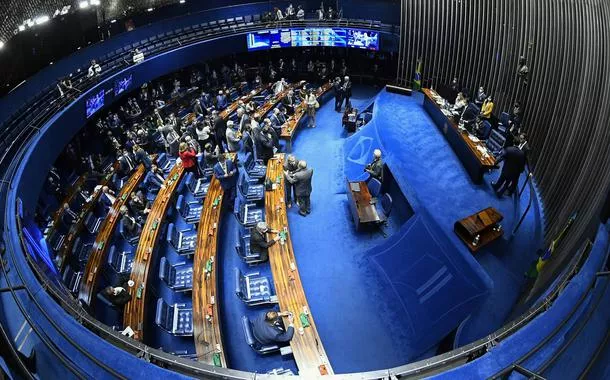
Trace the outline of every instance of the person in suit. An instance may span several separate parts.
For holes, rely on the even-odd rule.
[[[484,101],[487,99],[487,95],[486,94],[483,86],[482,86],[478,89],[474,102],[476,106],[480,107],[482,106]]]
[[[503,152],[496,161],[497,163],[504,162],[500,176],[496,182],[492,182],[492,186],[497,195],[501,197],[506,189],[508,191],[508,195],[512,195],[516,191],[520,175],[525,170],[526,160],[526,155],[523,148],[525,146],[524,141],[524,136],[518,137],[518,145],[505,148]]]
[[[197,117],[201,117],[205,116],[204,110],[199,99],[196,99],[194,104],[193,111]]]
[[[143,184],[151,193],[157,193],[164,185],[165,177],[164,179],[164,174],[162,170],[158,168],[156,164],[153,164],[150,171],[146,175],[144,179]]]
[[[107,208],[111,208],[114,203],[116,199],[116,195],[114,191],[112,190],[107,186],[103,186],[101,189],[102,193],[99,198],[99,202]]]
[[[293,317],[291,313],[279,313],[274,311],[271,311],[263,313],[252,322],[252,332],[256,340],[260,343],[265,345],[275,343],[286,343],[290,341],[294,334],[294,328]],[[281,316],[287,316],[289,324],[287,329],[285,328],[281,319]]]
[[[174,128],[170,119],[168,119],[165,125],[159,127],[158,130],[163,136],[165,140],[165,144],[167,152],[175,158],[178,154],[179,143],[180,137]]]
[[[234,199],[235,195],[235,188],[237,181],[237,168],[235,164],[231,159],[226,157],[225,154],[220,154],[218,158],[218,162],[214,167],[214,174],[216,178],[220,181],[220,184],[226,195],[228,200],[230,205]]]
[[[284,163],[284,175],[286,180],[285,183],[285,193],[287,208],[292,208],[292,202],[294,190],[294,186],[287,179],[287,177],[293,175],[298,169],[298,161],[294,155],[288,155],[287,159]],[[294,199],[296,199],[296,195],[294,195]]]
[[[143,164],[143,165],[147,171],[151,169],[152,165],[152,162],[150,158],[144,149],[138,145],[134,145],[133,150],[136,163],[137,162]]]
[[[228,100],[226,95],[224,94],[223,90],[219,90],[218,97],[217,95],[217,100],[216,109],[218,110],[222,110],[226,108],[228,104]]]
[[[229,152],[236,152],[240,150],[241,135],[238,130],[237,125],[235,125],[233,121],[229,120],[227,123],[226,136],[227,144]]]
[[[123,306],[131,301],[131,295],[127,289],[133,285],[133,281],[129,280],[116,287],[109,286],[104,289],[103,294],[113,305],[118,306]]]
[[[311,211],[310,197],[312,190],[312,183],[313,169],[307,167],[306,161],[302,160],[299,163],[299,169],[291,175],[286,175],[286,179],[295,186],[295,192],[299,208],[299,213],[302,217],[308,215]]]
[[[125,176],[129,175],[136,166],[136,161],[134,156],[127,149],[123,149],[121,155],[118,159],[119,163],[119,169],[118,171],[120,176]]]
[[[274,108],[273,112],[272,113],[269,118],[274,127],[276,127],[276,128],[280,127],[286,122],[286,118],[285,117],[281,112],[279,108]]]
[[[335,100],[335,111],[340,112],[341,110],[342,105],[343,101],[343,90],[340,77],[337,76],[334,81],[333,84],[333,89]]]
[[[237,112],[237,119],[238,123],[239,131],[243,131],[246,123],[250,121],[250,117],[247,113],[244,108],[238,108],[236,114]]]
[[[272,246],[281,238],[277,235],[270,240],[267,238],[267,234],[271,233],[276,234],[280,231],[270,229],[265,222],[258,222],[255,228],[251,229],[250,242],[250,248],[251,252],[255,254],[259,254],[262,261],[266,261],[268,258],[268,247]]]
[[[128,202],[129,208],[133,214],[137,216],[137,219],[141,222],[145,220],[147,215],[150,211],[150,203],[145,199],[144,194],[140,191],[132,192],[130,198]]]
[[[71,225],[75,223],[78,219],[78,214],[71,210],[71,209],[68,203],[64,203],[63,206],[63,212],[62,219],[67,226]]]
[[[134,217],[130,214],[127,206],[124,205],[120,207],[121,221],[123,224],[124,230],[131,236],[138,236],[141,231],[141,226]]]
[[[342,87],[342,93],[343,97],[345,100],[346,108],[348,104],[351,104],[350,101],[352,94],[352,84],[350,80],[349,76],[344,76],[344,81]]]
[[[274,154],[274,141],[273,136],[269,130],[259,130],[255,135],[256,152],[258,156],[257,158],[262,160],[266,164],[270,158],[272,158]]]
[[[203,157],[203,161],[205,165],[206,168],[213,168],[216,163],[218,162],[218,158],[220,154],[218,146],[215,146],[210,143],[207,143],[204,148]]]
[[[282,103],[288,114],[290,115],[294,114],[294,110],[296,105],[296,102],[293,90],[290,90],[286,96],[282,99]]]
[[[213,111],[212,116],[213,114],[214,132],[215,136],[216,144],[219,148],[220,152],[225,153],[225,148],[222,142],[226,143],[226,133],[227,125],[225,121],[219,114],[217,111]]]
[[[383,183],[383,168],[384,164],[382,160],[382,153],[379,149],[375,149],[373,155],[374,153],[374,160],[365,167],[364,171],[370,174],[370,178],[374,178],[378,180]]]

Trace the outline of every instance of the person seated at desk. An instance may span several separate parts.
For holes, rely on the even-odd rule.
[[[382,160],[382,152],[378,149],[374,149],[374,158],[372,162],[367,165],[364,169],[364,171],[370,174],[370,178],[374,178],[383,183],[383,168],[384,164]]]
[[[107,186],[103,186],[101,190],[102,194],[100,195],[99,202],[108,208],[112,207],[116,199],[116,195],[114,191],[112,190]]]
[[[128,206],[123,205],[120,209],[121,219],[125,231],[132,237],[139,235],[142,229],[140,225],[134,217],[129,214]]]
[[[294,329],[293,316],[290,312],[280,313],[274,311],[270,311],[262,314],[253,321],[252,326],[252,332],[256,340],[260,343],[264,345],[275,343],[286,343],[290,341],[294,334]],[[287,329],[285,328],[281,319],[282,315],[288,318],[289,324]]]
[[[63,214],[62,218],[64,222],[67,225],[71,225],[75,223],[78,219],[78,214],[71,210],[71,209],[68,203],[64,203],[63,206]]]
[[[149,191],[153,193],[157,193],[163,186],[165,180],[163,171],[158,168],[156,164],[153,164],[150,171],[147,174],[143,182],[144,186],[148,188]]]
[[[288,114],[290,115],[294,114],[296,103],[295,95],[293,90],[290,90],[286,96],[282,99],[282,103]]]
[[[342,123],[344,128],[349,132],[355,132],[357,128],[358,109],[352,107],[350,102],[346,106],[342,119]]]
[[[480,114],[480,118],[484,119],[489,120],[492,114],[493,108],[494,108],[494,104],[491,96],[488,96],[486,100],[484,102],[481,108]]]
[[[142,191],[131,192],[130,200],[128,202],[129,208],[134,215],[136,215],[137,219],[142,222],[146,219],[146,215],[150,212],[150,202],[147,201]]]
[[[459,92],[455,100],[455,102],[452,108],[452,111],[457,113],[460,114],[464,111],[465,108],[468,104],[468,99],[464,94],[463,92]]]
[[[269,240],[267,238],[267,234],[270,233],[278,234],[279,231],[270,229],[266,223],[261,221],[262,222],[258,222],[254,229],[251,230],[250,243],[250,247],[251,253],[260,255],[261,261],[266,261],[268,258],[268,248],[273,245],[280,240],[280,236],[276,235],[273,239]]]
[[[103,291],[104,297],[115,306],[123,306],[131,301],[131,295],[127,289],[135,284],[130,280],[125,282],[124,282],[119,286],[115,287],[111,286],[106,287]]]
[[[223,90],[219,90],[218,97],[217,95],[217,100],[216,109],[218,110],[222,110],[226,108],[228,104],[228,100],[226,95],[224,94]]]
[[[274,126],[276,128],[281,128],[281,127],[285,122],[286,124],[286,117],[282,114],[280,109],[275,107],[272,113],[269,117],[269,118],[271,122]]]

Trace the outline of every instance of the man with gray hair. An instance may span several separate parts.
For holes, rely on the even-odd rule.
[[[298,169],[298,161],[294,155],[288,155],[287,159],[284,163],[284,175],[286,180],[285,183],[285,193],[286,191],[285,197],[287,208],[292,208],[292,196],[294,192],[294,187],[291,182],[288,181],[288,176],[292,176]],[[296,195],[294,197],[296,200]]]
[[[256,227],[251,230],[250,243],[250,247],[251,253],[255,254],[259,254],[262,261],[266,261],[268,258],[268,248],[280,240],[280,236],[277,235],[269,241],[266,235],[270,233],[277,234],[280,232],[279,231],[270,229],[266,223],[261,221],[257,223]]]
[[[383,183],[383,167],[384,165],[381,156],[383,155],[379,149],[374,149],[374,160],[369,164],[365,167],[364,171],[370,174],[370,178],[374,178]]]
[[[308,215],[311,211],[310,197],[312,190],[312,183],[313,169],[307,167],[306,161],[300,160],[298,165],[298,169],[294,174],[286,176],[287,181],[294,185],[297,202],[299,206],[299,213],[302,217]]]
[[[241,135],[238,130],[237,125],[235,125],[233,121],[227,121],[226,139],[229,152],[235,152],[239,151],[240,147]]]

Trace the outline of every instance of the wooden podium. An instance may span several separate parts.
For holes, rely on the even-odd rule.
[[[454,224],[454,231],[463,242],[464,242],[471,252],[476,252],[483,247],[503,235],[503,230],[499,223],[503,220],[503,216],[494,208],[490,207],[460,220]]]

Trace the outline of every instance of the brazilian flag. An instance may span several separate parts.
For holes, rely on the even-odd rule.
[[[525,274],[526,278],[531,278],[533,279],[537,277],[543,269],[547,262],[551,259],[556,248],[560,242],[565,236],[575,220],[577,216],[577,213],[573,213],[569,218],[564,227],[560,232],[558,236],[553,240],[547,250],[539,256],[539,258],[532,263],[529,270]]]
[[[414,80],[414,90],[420,90],[422,86],[421,83],[422,73],[422,69],[423,63],[421,58],[418,58],[416,66],[416,68]]]

